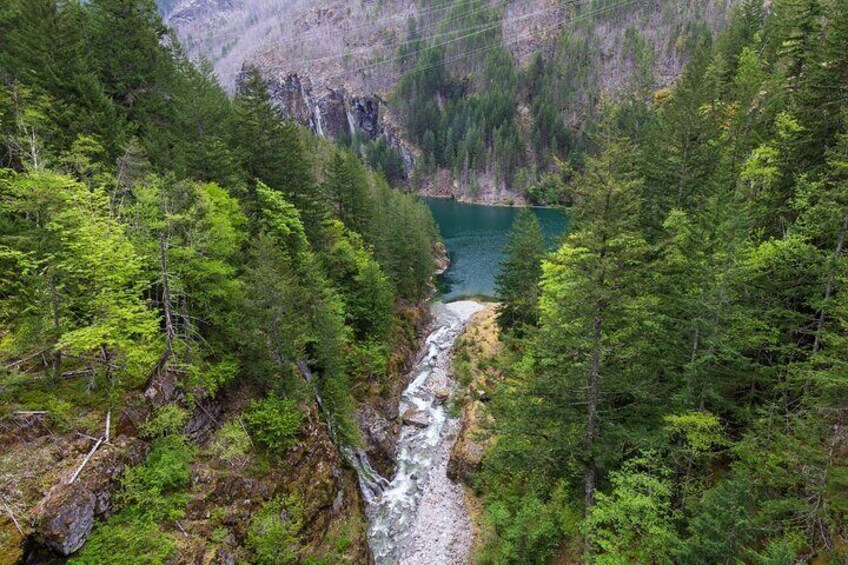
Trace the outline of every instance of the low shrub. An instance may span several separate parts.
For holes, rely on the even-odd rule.
[[[143,426],[142,431],[145,437],[154,438],[171,434],[180,434],[189,418],[189,414],[187,410],[175,404],[166,404],[159,408],[149,419],[147,423]]]
[[[252,403],[246,414],[245,418],[255,439],[273,454],[280,455],[296,443],[296,436],[305,415],[298,409],[296,401],[289,399],[283,399],[273,393],[264,399]]]
[[[96,528],[78,556],[70,560],[73,565],[122,565],[126,563],[149,565],[159,565],[169,560],[176,550],[175,544],[159,527],[158,522],[171,522],[183,517],[186,500],[185,488],[190,480],[189,465],[194,455],[194,450],[183,435],[171,434],[156,438],[144,464],[127,469],[123,478],[123,488],[116,498],[123,507],[121,511]],[[169,410],[160,422],[171,421],[174,412]]]
[[[303,509],[302,502],[293,497],[289,497],[284,504],[280,496],[275,498],[263,504],[259,511],[255,512],[248,528],[247,544],[253,553],[257,565],[284,565],[297,562],[300,554],[299,533],[303,525]]]
[[[96,529],[83,548],[79,555],[68,561],[73,565],[122,565],[129,563],[144,565],[162,565],[177,551],[174,542],[161,532],[157,524],[149,518],[122,513],[112,517]]]
[[[250,437],[242,424],[238,419],[234,419],[227,422],[217,431],[212,446],[213,451],[224,461],[231,462],[246,457],[251,448]]]
[[[126,505],[125,511],[141,515],[151,516],[154,520],[177,519],[182,516],[185,503],[184,487],[190,482],[189,465],[194,455],[194,449],[182,435],[168,435],[155,440],[150,453],[144,464],[126,470],[123,480],[124,489],[119,495],[119,501]]]

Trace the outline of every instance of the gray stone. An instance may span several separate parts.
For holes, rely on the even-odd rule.
[[[420,412],[410,408],[409,410],[405,411],[402,418],[404,424],[407,425],[423,428],[429,426],[430,422],[426,413]]]
[[[34,513],[36,524],[35,532],[38,539],[45,545],[65,556],[72,554],[83,546],[93,526],[97,499],[95,494],[78,483],[70,485],[62,484],[52,490],[37,506]]]

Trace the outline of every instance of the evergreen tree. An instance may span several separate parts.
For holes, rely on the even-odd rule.
[[[349,228],[360,233],[368,233],[372,214],[372,210],[365,171],[363,166],[352,154],[344,152],[337,152],[332,158],[327,168],[324,192],[333,203],[337,216]]]
[[[101,189],[93,190],[68,178],[51,173],[32,173],[2,177],[3,203],[3,250],[4,272],[9,273],[3,301],[4,324],[12,330],[9,337],[16,353],[25,353],[35,346],[52,354],[52,374],[56,380],[63,374],[64,355],[83,356],[93,361],[88,371],[92,377],[104,377],[110,391],[139,384],[152,365],[157,341],[155,319],[140,297],[143,285],[141,256],[127,236],[125,229],[109,211],[106,196]]]
[[[567,239],[563,245],[543,266],[539,347],[538,358],[545,374],[556,366],[558,374],[539,379],[539,390],[544,395],[550,395],[551,409],[559,415],[563,432],[572,423],[580,422],[584,428],[582,448],[584,503],[587,513],[594,503],[599,471],[608,452],[603,448],[611,430],[605,419],[606,400],[613,394],[630,394],[639,351],[635,337],[642,312],[638,301],[639,277],[646,246],[634,227],[638,209],[638,184],[621,163],[626,162],[626,148],[612,144],[600,160],[590,162],[584,181],[588,191],[582,198],[577,222],[583,222]],[[649,384],[642,382],[643,393],[649,393]]]
[[[240,82],[235,107],[237,118],[237,141],[242,148],[250,148],[245,154],[246,169],[251,178],[262,182],[272,189],[280,191],[295,205],[302,215],[305,231],[312,242],[320,238],[321,225],[327,214],[326,203],[315,181],[309,159],[306,154],[299,129],[293,123],[284,121],[278,109],[272,105],[267,84],[256,68],[250,67]]]
[[[612,490],[609,495],[599,493],[597,505],[593,507],[585,524],[586,534],[599,555],[593,560],[597,563],[610,565],[629,562],[651,564],[672,562],[680,543],[674,528],[674,513],[672,509],[672,490],[668,471],[658,467],[653,460],[656,454],[648,454],[643,457],[630,460],[618,471],[611,473]]]
[[[160,307],[165,333],[165,347],[156,369],[160,372],[169,365],[180,366],[183,371],[196,378],[213,377],[206,382],[196,382],[212,392],[224,383],[226,375],[215,370],[232,371],[232,363],[222,352],[236,340],[233,330],[241,288],[235,276],[234,256],[244,242],[246,220],[237,201],[216,185],[152,177],[146,182],[137,184],[132,191],[134,206],[125,212],[139,249],[144,250],[150,279],[156,283],[152,286],[154,303]]]
[[[170,64],[168,52],[161,46],[166,33],[153,0],[92,0],[90,8],[92,16],[91,27],[92,35],[90,52],[96,57],[98,74],[108,97],[116,103],[130,120],[141,120],[146,127],[156,112],[162,112],[170,73],[174,70]]]
[[[541,276],[541,264],[545,255],[544,238],[537,217],[530,209],[524,208],[519,211],[513,224],[508,241],[504,248],[505,258],[500,265],[500,271],[496,276],[496,295],[500,303],[498,310],[498,322],[503,332],[512,329],[520,333],[523,325],[535,325],[538,320],[539,281]]]
[[[644,225],[649,228],[658,229],[668,212],[673,208],[686,210],[703,202],[712,189],[711,180],[716,171],[714,166],[718,157],[717,147],[712,142],[715,136],[714,116],[701,107],[712,91],[711,79],[707,71],[709,60],[706,52],[702,50],[688,66],[669,100],[664,101],[657,113],[654,124],[644,143],[643,153],[639,161],[645,181],[642,189],[644,205],[641,212]]]

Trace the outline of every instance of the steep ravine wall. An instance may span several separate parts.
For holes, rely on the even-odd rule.
[[[303,556],[329,557],[340,562],[363,564],[372,561],[366,535],[365,508],[357,477],[336,445],[314,399],[301,400],[300,408],[306,415],[295,444],[279,459],[265,455],[254,448],[245,456],[225,462],[214,445],[215,432],[228,423],[240,422],[243,412],[259,393],[249,386],[237,386],[198,402],[178,385],[177,376],[168,373],[131,397],[124,408],[111,414],[110,440],[99,447],[73,483],[69,481],[95,443],[92,435],[57,425],[48,413],[15,413],[0,417],[0,565],[63,562],[82,548],[91,534],[102,522],[120,510],[119,494],[125,469],[143,463],[151,447],[143,432],[143,425],[158,408],[175,403],[191,412],[183,431],[197,451],[191,465],[185,515],[174,522],[158,524],[165,535],[177,545],[176,563],[249,563],[253,557],[246,544],[250,522],[265,503],[278,497],[284,501],[293,496],[302,503],[302,529],[298,534]],[[380,473],[390,476],[394,467],[400,423],[396,408],[431,318],[425,303],[405,305],[401,311],[410,335],[403,344],[394,349],[390,363],[392,376],[373,385],[360,399],[358,411],[366,452]],[[94,408],[86,417],[102,428],[106,411]]]
[[[250,522],[263,504],[277,497],[285,501],[294,495],[302,504],[302,530],[298,533],[303,555],[322,556],[335,549],[344,538],[343,558],[350,563],[369,563],[370,555],[365,534],[364,508],[355,473],[346,465],[313,401],[306,401],[300,406],[306,415],[296,443],[281,459],[265,461],[256,451],[232,461],[222,461],[209,443],[216,429],[237,417],[255,393],[242,387],[196,404],[184,430],[198,451],[192,463],[184,517],[158,526],[177,546],[176,563],[228,563],[249,562],[252,558],[246,544]],[[110,442],[101,444],[74,482],[69,481],[95,442],[89,437],[73,431],[64,431],[51,424],[47,414],[14,414],[0,421],[0,511],[0,564],[61,562],[84,546],[93,529],[121,508],[117,500],[122,477],[127,467],[142,463],[151,446],[139,431],[154,409],[167,404],[192,405],[167,374],[113,417]],[[227,532],[216,539],[216,532]]]

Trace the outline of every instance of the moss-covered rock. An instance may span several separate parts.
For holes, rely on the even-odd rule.
[[[24,546],[26,539],[24,535],[20,532],[14,522],[8,514],[8,510],[4,507],[0,509],[0,565],[13,565],[19,562],[24,556]]]

